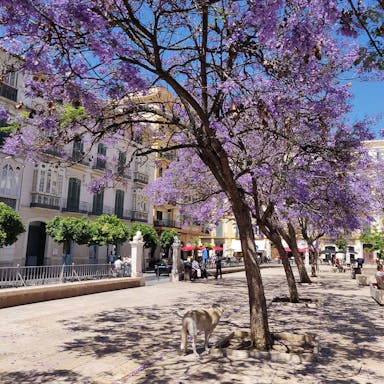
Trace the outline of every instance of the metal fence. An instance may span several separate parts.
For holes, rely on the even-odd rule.
[[[119,273],[109,264],[91,264],[77,265],[74,264],[70,265],[31,266],[0,267],[0,288],[27,286],[33,286],[78,281],[117,277],[118,276],[129,276],[128,271],[123,270]]]

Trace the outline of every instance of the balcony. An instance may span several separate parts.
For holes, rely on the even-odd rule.
[[[132,179],[132,171],[128,169],[120,168],[118,168],[118,176],[122,178],[128,179]]]
[[[125,210],[125,209],[121,212],[116,212],[115,210],[114,214],[119,218],[123,220],[131,220],[131,211],[129,210]]]
[[[80,164],[85,166],[89,166],[90,164],[90,159],[86,158],[81,154],[79,154],[75,152],[73,152],[71,157],[70,158],[71,161],[75,163]]]
[[[131,211],[131,220],[134,221],[144,222],[148,222],[148,212],[136,211]]]
[[[57,196],[54,196],[42,193],[32,192],[31,195],[31,200],[30,207],[38,207],[48,209],[56,210],[60,210],[60,208],[61,198]]]
[[[182,227],[180,221],[170,220],[154,220],[154,227],[163,227],[172,228],[176,228],[180,229]]]
[[[44,153],[57,157],[62,157],[62,148],[60,147],[50,147],[45,149],[44,148]]]
[[[63,202],[63,206],[62,211],[67,212],[72,212],[84,214],[88,214],[91,212],[92,208],[91,204],[87,202],[81,201],[80,200],[79,204],[74,204],[74,203],[70,201],[64,200]]]
[[[93,169],[104,170],[105,170],[106,166],[106,160],[97,158],[92,167]]]
[[[144,184],[148,184],[149,176],[145,174],[140,172],[134,172],[133,175],[133,180],[134,182],[138,182]]]
[[[0,96],[16,102],[17,100],[17,89],[10,86],[4,83],[0,83]]]

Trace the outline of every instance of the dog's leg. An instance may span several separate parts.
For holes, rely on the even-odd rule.
[[[195,356],[199,357],[199,353],[198,355],[196,348],[197,332],[195,332],[197,331],[193,332],[192,339],[192,348]]]
[[[188,325],[188,332],[189,334],[192,338],[192,346],[193,352],[195,356],[199,357],[199,353],[198,355],[196,348],[197,340],[197,329],[195,321],[191,320]]]
[[[210,331],[206,330],[205,333],[205,341],[204,345],[205,349],[205,353],[209,354],[209,345]]]
[[[187,329],[186,329],[183,324],[181,331],[181,337],[180,352],[185,354],[186,353],[187,343]]]

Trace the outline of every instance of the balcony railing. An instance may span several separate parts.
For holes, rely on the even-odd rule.
[[[106,160],[97,158],[94,163],[92,167],[94,169],[105,170],[106,166]]]
[[[17,89],[10,86],[4,83],[0,83],[0,96],[4,97],[8,99],[16,102],[17,100]]]
[[[31,200],[30,207],[39,207],[49,209],[60,210],[61,203],[61,199],[60,197],[42,193],[32,192],[31,195]]]
[[[132,172],[131,170],[122,168],[123,169],[118,169],[118,176],[124,178],[128,179],[132,179]]]
[[[51,147],[44,149],[44,151],[47,154],[57,157],[62,157],[63,153],[62,152],[62,148],[58,147]]]
[[[92,209],[92,205],[90,203],[82,201],[80,201],[78,205],[71,203],[73,202],[68,202],[67,200],[63,200],[63,206],[62,211],[73,212],[79,213],[86,214],[90,213]]]
[[[136,211],[131,211],[131,219],[135,221],[146,222],[148,222],[148,212]]]
[[[170,220],[154,220],[154,226],[157,227],[161,227],[176,228],[180,229],[182,227],[180,221]]]
[[[115,210],[114,214],[119,218],[125,220],[131,220],[131,211],[129,210],[124,209],[122,212],[116,212]]]
[[[72,154],[71,158],[70,158],[72,162],[86,166],[89,166],[90,164],[90,159],[87,159],[89,158],[83,156],[82,153],[76,152],[74,151]]]
[[[134,172],[133,177],[133,181],[135,182],[144,183],[142,184],[147,184],[149,179],[148,175],[145,174],[140,172]]]

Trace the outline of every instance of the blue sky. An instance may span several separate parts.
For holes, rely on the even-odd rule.
[[[374,81],[369,81],[363,82],[353,81],[352,91],[355,96],[353,100],[353,110],[351,114],[352,119],[364,117],[366,115],[370,116],[374,116],[380,114],[384,114],[384,82]],[[372,131],[376,133],[377,138],[381,137],[379,133],[380,129],[384,129],[384,119],[380,119],[382,120],[376,125],[372,127]]]

